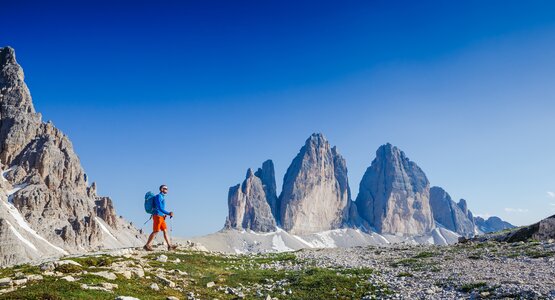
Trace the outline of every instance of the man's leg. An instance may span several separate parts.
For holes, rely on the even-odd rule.
[[[146,244],[147,247],[150,247],[152,242],[156,235],[157,235],[158,231],[153,231],[150,235]],[[164,234],[165,236],[165,233]]]
[[[163,230],[164,238],[168,246],[171,246],[169,239],[169,237],[167,233],[167,229],[165,229]]]

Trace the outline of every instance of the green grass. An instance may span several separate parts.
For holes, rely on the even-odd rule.
[[[82,271],[83,269],[83,268],[77,265],[69,264],[62,264],[64,265],[60,265],[55,268],[55,271],[58,271],[62,273],[78,273]]]
[[[80,264],[84,267],[92,267],[90,266],[99,267],[108,267],[114,262],[114,258],[110,256],[106,256],[105,255],[101,256],[90,256],[75,258],[70,258],[67,260],[72,260]]]
[[[427,251],[424,251],[412,257],[415,258],[428,258],[436,256],[436,253]]]
[[[553,252],[539,250],[535,250],[535,249],[533,250],[527,250],[529,251],[525,252],[525,255],[531,258],[538,258],[549,257],[554,256],[555,253]]]
[[[413,277],[415,276],[411,273],[407,272],[399,272],[401,273],[397,274],[397,277]]]
[[[459,288],[460,291],[467,293],[471,292],[475,290],[483,291],[487,286],[487,283],[483,282],[477,282],[473,283],[469,283],[461,285]]]
[[[127,279],[120,275],[113,281],[89,274],[73,274],[79,281],[71,282],[48,276],[42,281],[31,283],[26,287],[0,296],[1,299],[113,299],[119,295],[133,296],[144,300],[155,299],[164,299],[169,296],[175,296],[184,300],[188,292],[194,292],[198,299],[236,299],[236,296],[225,293],[223,287],[241,288],[247,299],[256,299],[257,290],[265,296],[268,295],[282,299],[285,291],[287,299],[359,299],[366,295],[384,296],[391,293],[384,284],[373,284],[368,280],[375,270],[365,268],[320,268],[298,260],[294,253],[266,254],[262,255],[222,256],[196,252],[165,252],[169,262],[164,263],[154,260],[160,253],[154,253],[146,256],[151,259],[148,264],[154,268],[185,271],[188,275],[173,278],[169,275],[164,276],[184,288],[184,292],[169,288],[151,272],[145,272],[145,278]],[[122,259],[101,256],[99,257],[84,257],[71,259],[81,264],[84,270],[91,272],[106,268],[113,262]],[[103,282],[118,283],[118,288],[112,293],[101,291],[82,290],[80,284],[97,285]],[[300,264],[305,266],[299,270],[280,270],[264,268],[263,266],[273,265],[277,263],[281,265]],[[154,282],[159,283],[160,291],[152,291],[149,286]],[[66,272],[74,271],[74,265],[62,265]],[[207,288],[208,282],[215,282],[215,287]]]

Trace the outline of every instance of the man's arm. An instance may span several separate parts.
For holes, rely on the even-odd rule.
[[[167,211],[166,211],[162,204],[161,197],[160,195],[157,195],[156,200],[156,206],[158,209],[160,211],[166,215],[170,215],[172,213]]]

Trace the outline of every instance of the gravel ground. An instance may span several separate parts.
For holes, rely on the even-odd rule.
[[[396,245],[389,247],[368,247],[304,250],[296,252],[298,259],[307,265],[337,268],[371,268],[376,271],[372,277],[368,279],[377,283],[385,283],[393,293],[383,298],[398,299],[479,299],[486,298],[555,299],[555,244],[551,241],[543,243],[535,242],[510,244],[493,242],[460,244],[449,246],[421,246]],[[291,268],[291,266],[274,265],[269,268]]]

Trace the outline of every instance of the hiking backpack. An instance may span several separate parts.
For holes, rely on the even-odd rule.
[[[150,191],[145,194],[145,197],[144,206],[146,213],[153,215],[155,211],[154,202],[156,195]]]

